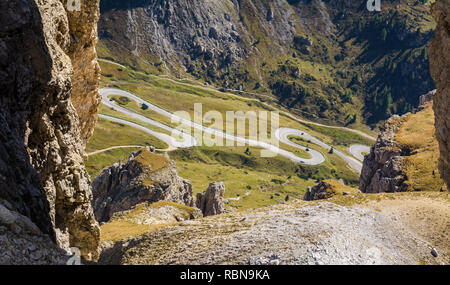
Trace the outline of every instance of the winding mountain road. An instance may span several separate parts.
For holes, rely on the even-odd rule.
[[[152,135],[168,144],[170,148],[186,148],[198,145],[198,141],[192,136],[176,129],[141,115],[137,114],[130,110],[120,106],[112,99],[108,96],[116,95],[134,100],[140,105],[145,104],[151,110],[172,120],[172,122],[185,125],[200,130],[205,133],[241,144],[255,147],[259,147],[287,158],[294,162],[307,165],[318,165],[325,162],[325,157],[321,152],[314,150],[293,142],[289,140],[289,136],[296,136],[301,137],[319,146],[328,149],[332,148],[320,140],[309,134],[298,129],[286,128],[280,128],[275,132],[275,136],[278,141],[296,148],[306,151],[310,154],[311,158],[302,158],[277,146],[265,142],[241,137],[229,134],[217,129],[207,127],[178,116],[148,102],[133,94],[123,90],[112,88],[105,88],[100,90],[103,104],[112,109],[149,125],[157,127],[171,133],[172,136],[155,131],[130,121],[100,114],[100,118],[127,125],[141,130]],[[360,173],[362,168],[362,163],[356,159],[343,153],[338,150],[334,150],[334,153],[346,161],[351,168]],[[367,150],[360,147],[353,148],[355,157],[358,157]],[[173,137],[183,138],[179,141]],[[362,151],[356,155],[356,151]]]

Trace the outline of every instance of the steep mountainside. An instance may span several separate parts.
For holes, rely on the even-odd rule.
[[[337,120],[342,124],[366,122],[373,124],[395,113],[404,113],[416,106],[420,95],[435,88],[428,70],[427,43],[432,38],[434,23],[430,15],[428,1],[383,1],[382,12],[372,13],[366,10],[366,1],[275,0],[271,1],[255,0],[198,1],[178,0],[163,1],[151,0],[131,1],[101,0],[101,8],[99,56],[151,72],[168,73],[184,77],[190,75],[195,78],[226,88],[256,93],[275,94],[280,103],[305,116],[315,116]]]
[[[0,99],[0,199],[8,210],[2,212],[0,221],[15,234],[22,233],[8,227],[9,216],[20,221],[24,215],[35,224],[41,233],[33,233],[39,235],[46,234],[62,248],[78,247],[84,259],[96,259],[98,255],[98,245],[100,232],[90,204],[92,197],[89,178],[84,166],[83,159],[84,143],[87,138],[95,118],[94,103],[88,116],[82,118],[81,122],[71,101],[95,102],[98,95],[95,90],[98,83],[98,71],[93,46],[95,42],[95,25],[99,11],[98,1],[83,1],[81,12],[73,11],[66,11],[66,1],[53,0],[31,1],[6,0],[0,2],[0,88],[2,92]],[[81,88],[86,83],[77,81],[90,77],[93,83],[89,88]],[[26,250],[19,252],[25,254]],[[87,65],[82,63],[89,61]]]
[[[431,44],[430,57],[430,64],[432,74],[437,86],[437,93],[435,99],[434,110],[436,117],[436,136],[439,142],[440,150],[440,163],[439,167],[443,178],[446,182],[450,190],[450,52],[450,0],[443,0],[435,3],[432,10],[434,16],[438,24],[438,28],[434,38]]]

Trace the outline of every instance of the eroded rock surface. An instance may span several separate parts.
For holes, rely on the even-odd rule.
[[[152,152],[146,148],[130,155],[127,163],[117,163],[109,168],[104,170],[93,182],[93,186],[94,200],[93,205],[96,217],[99,222],[108,222],[114,213],[130,210],[135,206],[144,202],[170,201],[190,206],[194,206],[192,183],[179,177],[176,170],[174,162],[166,155],[159,155]]]
[[[71,59],[73,70],[71,100],[78,114],[80,125],[80,134],[83,144],[86,144],[89,139],[93,134],[95,125],[97,121],[98,106],[101,104],[101,97],[98,92],[99,81],[100,77],[100,69],[97,60],[96,46],[98,39],[97,25],[100,15],[99,1],[81,1],[81,10],[67,13],[70,36],[70,44],[68,48],[68,54]],[[61,0],[66,5],[69,0]]]
[[[420,95],[419,101],[419,105],[418,110],[420,111],[424,109],[428,104],[430,102],[434,100],[436,93],[437,90],[433,90],[429,92],[428,93],[421,96]]]
[[[221,214],[226,212],[225,208],[224,199],[223,199],[225,191],[225,184],[222,182],[215,182],[210,184],[207,190],[203,194],[198,192],[196,203],[197,207],[201,210],[204,216],[209,216]]]
[[[69,19],[80,12],[67,12],[62,2],[58,0],[26,1],[22,0],[5,0],[0,2],[0,88],[2,92],[0,99],[0,199],[7,201],[11,206],[11,210],[29,218],[39,229],[62,248],[79,247],[85,260],[96,259],[98,255],[99,229],[90,204],[92,197],[89,178],[83,163],[83,144],[79,117],[70,99],[72,92],[72,82],[74,71],[70,54],[75,60],[79,56],[78,51],[70,51],[74,40],[79,45],[90,45],[82,39],[73,36]],[[98,1],[83,1],[82,9],[98,6]],[[85,73],[95,72],[90,65],[83,66]],[[87,20],[79,23],[80,30]],[[86,31],[94,27],[87,25]]]
[[[372,148],[370,154],[365,157],[362,170],[359,189],[365,193],[399,192],[406,191],[406,186],[402,183],[407,179],[403,169],[404,155],[407,155],[406,150],[400,148],[395,140],[395,135],[402,123],[402,118],[395,115],[386,122],[375,144]]]
[[[449,190],[450,188],[450,52],[450,0],[441,0],[434,3],[432,7],[432,13],[437,23],[437,28],[429,49],[430,65],[431,73],[437,87],[437,92],[435,98],[434,108],[435,116],[436,136],[439,142],[441,155],[439,165],[441,176],[446,182]]]

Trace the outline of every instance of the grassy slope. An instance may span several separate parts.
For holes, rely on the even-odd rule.
[[[341,159],[334,155],[327,154],[328,150],[323,150],[313,145],[310,146],[326,153],[326,162],[322,165],[313,167],[307,166],[298,166],[286,159],[279,157],[272,159],[264,159],[259,156],[259,149],[251,148],[251,154],[245,154],[246,147],[236,147],[218,148],[198,147],[187,150],[179,150],[170,154],[176,162],[180,176],[192,181],[195,192],[204,191],[210,182],[218,180],[223,180],[227,186],[226,197],[231,198],[229,207],[241,209],[260,207],[281,202],[288,198],[301,198],[308,187],[320,180],[334,178],[343,180],[353,185],[358,183],[358,175],[351,171]],[[193,116],[193,104],[199,102],[203,103],[203,114],[211,110],[216,110],[223,114],[227,111],[233,110],[252,111],[264,111],[271,110],[257,102],[235,97],[231,95],[191,84],[187,85],[182,83],[134,71],[130,69],[106,62],[101,62],[102,72],[102,87],[118,87],[132,92],[153,103],[171,111],[186,110]],[[285,116],[280,116],[280,126],[298,128],[304,130],[330,143],[339,139],[350,139],[362,143],[367,141],[358,135],[354,135],[343,130],[319,127],[315,128],[295,121]],[[88,164],[89,171],[93,177],[104,168],[115,162],[114,158],[116,154],[118,159],[125,160],[132,149],[110,151],[90,157]],[[142,109],[136,104],[117,96],[113,96],[122,106],[167,124],[171,124],[167,120]],[[143,124],[119,113],[102,106],[99,112]],[[91,144],[91,149],[100,148],[104,145],[111,144],[111,138],[117,135],[110,135],[108,141],[98,142],[95,136]],[[309,157],[308,153],[294,149],[286,145],[281,145],[282,148],[292,151],[303,157]],[[132,145],[139,141],[133,136],[122,132],[116,136],[124,135],[129,138]],[[120,143],[128,144],[124,141]]]
[[[95,129],[94,134],[87,145],[86,150],[88,153],[116,146],[138,145],[145,146],[153,146],[159,149],[167,149],[167,144],[152,136],[132,127],[102,119],[99,119]]]
[[[440,177],[438,169],[439,147],[435,136],[434,119],[434,113],[432,108],[432,104],[429,104],[426,109],[416,114],[408,115],[395,137],[396,141],[404,148],[409,149],[411,155],[407,157],[405,162],[406,172],[408,178],[407,183],[409,190],[414,191],[438,191],[443,187],[444,183]]]
[[[259,149],[250,148],[250,153],[246,155],[246,147],[235,147],[217,148],[198,147],[189,149],[178,150],[169,154],[176,162],[180,176],[189,179],[193,184],[195,193],[205,191],[211,181],[224,181],[227,189],[225,195],[229,198],[238,198],[239,200],[230,200],[230,206],[241,209],[260,207],[278,203],[285,200],[287,195],[291,198],[302,198],[308,186],[312,186],[322,179],[341,179],[356,186],[359,177],[349,169],[341,166],[345,163],[335,155],[326,156],[326,162],[322,165],[313,167],[309,166],[300,166],[282,157],[270,158],[260,158]]]
[[[161,201],[149,205],[143,204],[138,205],[123,216],[116,217],[111,221],[101,226],[101,241],[118,241],[128,237],[135,237],[155,229],[166,226],[177,224],[173,222],[168,223],[163,221],[158,221],[154,224],[138,224],[133,221],[135,217],[150,209],[156,209],[166,207],[172,207],[178,209],[185,219],[189,219],[194,211],[194,209],[190,207],[172,202],[168,201]]]
[[[134,128],[124,125],[100,119],[97,124],[93,136],[88,143],[86,147],[87,154],[97,151],[117,146],[153,146],[160,149],[165,149],[169,146],[163,142],[152,136]],[[86,162],[86,166],[89,174],[94,178],[105,168],[120,160],[126,161],[131,152],[138,150],[138,148],[125,148],[121,149],[114,149],[110,150],[90,156]]]
[[[119,161],[126,162],[130,154],[140,149],[138,148],[123,148],[119,149],[109,150],[95,155],[89,156],[88,160],[85,163],[87,170],[92,179],[99,175],[104,169]]]

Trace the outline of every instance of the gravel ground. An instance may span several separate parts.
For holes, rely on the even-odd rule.
[[[431,257],[429,245],[423,238],[399,224],[394,217],[373,209],[356,206],[341,206],[328,202],[310,203],[294,202],[261,209],[237,213],[233,213],[186,222],[154,231],[137,238],[125,240],[114,245],[105,242],[101,262],[112,264],[242,264],[307,264],[311,265],[332,264],[440,264],[439,260]]]

